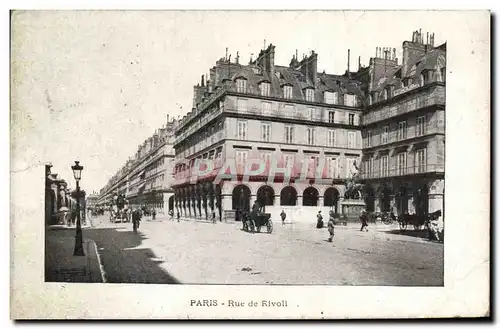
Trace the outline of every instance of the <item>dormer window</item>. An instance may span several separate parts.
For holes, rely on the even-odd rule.
[[[379,101],[379,92],[375,91],[377,92],[373,92],[373,102],[375,103]]]
[[[388,92],[386,87],[383,91],[383,100],[387,100],[388,98]]]
[[[407,87],[412,83],[411,78],[404,78],[402,82],[403,82],[403,86],[406,87]]]
[[[336,92],[329,91],[325,91],[324,94],[324,102],[327,104],[337,104],[338,102],[338,93]]]
[[[315,101],[314,92],[315,90],[311,88],[307,88],[305,91],[306,101],[310,102],[314,102]]]
[[[283,92],[284,98],[289,99],[291,99],[293,95],[292,92],[292,86],[288,85],[284,85],[286,86],[283,86]]]
[[[246,79],[242,78],[238,78],[236,81],[237,92],[242,93],[246,93],[247,89],[247,83]]]
[[[356,95],[352,94],[344,94],[344,105],[352,107],[355,107],[356,105]]]
[[[259,86],[260,90],[261,97],[262,96],[270,96],[270,83],[266,82],[261,82]]]

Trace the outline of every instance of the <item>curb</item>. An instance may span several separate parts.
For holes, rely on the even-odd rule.
[[[107,279],[104,267],[102,263],[100,255],[98,251],[97,244],[94,242],[96,241],[91,240],[94,246],[97,257],[98,262],[101,275],[102,281],[104,283],[108,282],[107,281]]]

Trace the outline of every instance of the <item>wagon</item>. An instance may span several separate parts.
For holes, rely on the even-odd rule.
[[[252,213],[248,212],[243,214],[242,223],[243,221],[243,230],[247,232],[252,232],[252,233],[256,232],[260,233],[262,226],[265,226],[267,230],[267,233],[272,233],[273,229],[273,224],[271,218],[271,214],[268,213],[258,212],[252,216]]]

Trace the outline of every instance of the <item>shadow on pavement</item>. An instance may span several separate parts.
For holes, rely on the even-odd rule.
[[[101,261],[105,271],[108,283],[140,283],[163,284],[178,284],[182,283],[159,266],[163,261],[158,259],[154,252],[149,248],[141,248],[140,246],[147,237],[140,232],[126,231],[118,231],[118,229],[124,229],[124,226],[115,228],[88,228],[83,231],[83,235],[85,239],[90,239],[95,240]],[[73,230],[68,230],[64,231],[57,231],[58,235],[70,236],[75,234]]]
[[[385,231],[385,233],[397,235],[402,235],[407,236],[420,238],[424,239],[428,239],[429,235],[427,230],[418,230],[408,229],[404,231],[403,231],[399,229],[395,229],[391,230]]]

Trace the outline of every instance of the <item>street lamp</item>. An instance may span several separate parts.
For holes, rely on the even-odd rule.
[[[81,173],[84,167],[79,165],[79,161],[75,161],[75,165],[70,167],[73,171],[74,176],[76,183],[76,188],[77,210],[77,217],[76,234],[75,239],[74,256],[85,256],[83,248],[83,238],[81,225],[80,212],[80,189],[79,182],[81,178]]]

